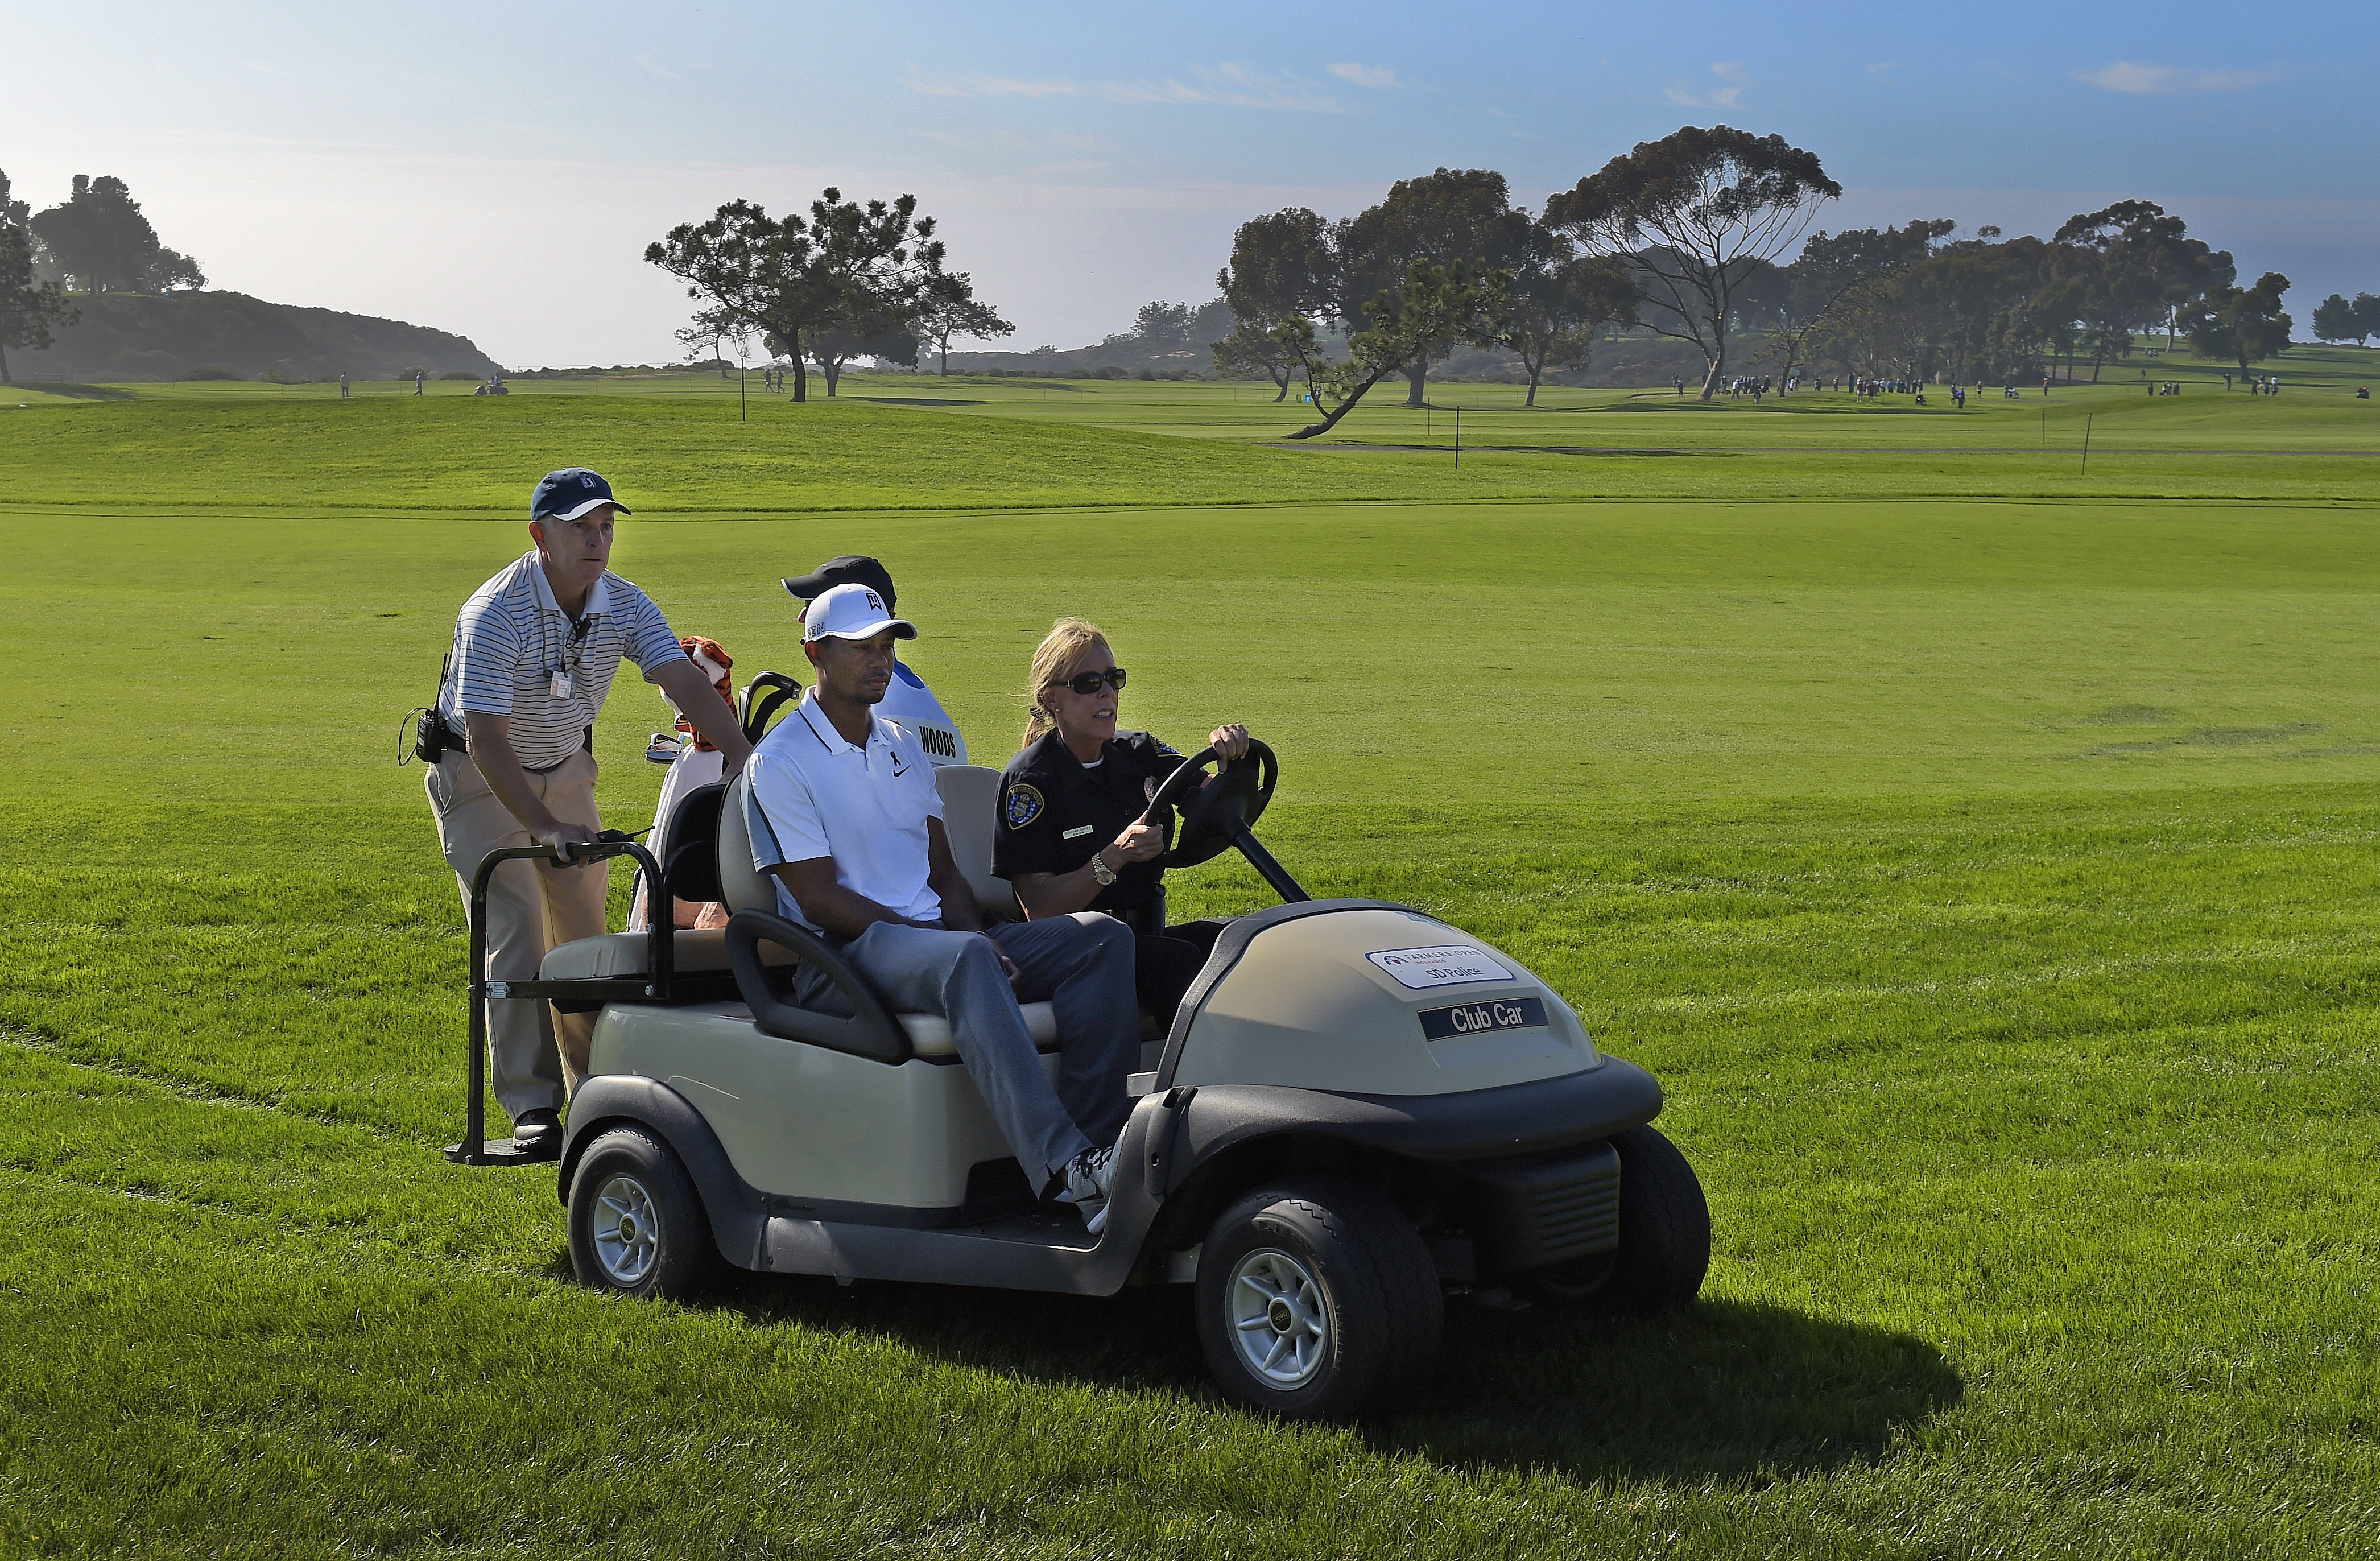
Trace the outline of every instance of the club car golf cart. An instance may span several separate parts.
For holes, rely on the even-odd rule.
[[[1649,1074],[1598,1052],[1563,1000],[1508,956],[1424,913],[1378,900],[1312,900],[1251,832],[1279,781],[1276,757],[1257,742],[1208,785],[1212,750],[1187,757],[1157,793],[1183,813],[1167,867],[1186,868],[1236,848],[1283,902],[1229,921],[1178,1013],[1148,1026],[1104,1232],[1094,1238],[1072,1207],[1041,1202],[986,1111],[941,1018],[892,1012],[834,949],[779,914],[771,881],[755,870],[745,779],[689,793],[655,851],[616,835],[574,854],[632,857],[654,888],[652,928],[579,940],[552,950],[536,982],[486,982],[479,933],[488,875],[501,860],[547,848],[495,852],[480,869],[474,899],[472,996],[544,998],[572,1011],[599,1011],[588,1076],[571,1101],[558,1176],[574,1268],[583,1282],[636,1296],[684,1294],[718,1263],[769,1273],[1111,1295],[1129,1284],[1190,1283],[1198,1339],[1218,1383],[1237,1401],[1284,1416],[1342,1420],[1414,1396],[1434,1372],[1445,1295],[1471,1291],[1651,1311],[1691,1302],[1708,1266],[1709,1213],[1691,1166],[1650,1124],[1662,1095]],[[990,919],[1020,914],[1011,886],[990,873],[999,772],[955,765],[938,770],[951,848]],[[510,1141],[484,1142],[483,1022],[473,1002],[468,1137],[449,1156],[474,1165],[510,1159]],[[852,1008],[847,1018],[795,1006],[786,996],[800,961],[825,973]],[[724,930],[671,931],[670,899],[723,900],[733,912]],[[1055,1044],[1050,1004],[1024,1009],[1036,1040]]]

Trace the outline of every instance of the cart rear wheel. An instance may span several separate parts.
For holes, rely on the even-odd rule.
[[[574,1175],[567,1215],[573,1271],[582,1283],[635,1297],[681,1297],[696,1287],[715,1265],[716,1249],[697,1189],[674,1152],[655,1135],[636,1127],[606,1130],[588,1148]]]
[[[1529,1287],[1544,1299],[1560,1301],[1587,1300],[1621,1312],[1654,1313],[1681,1308],[1695,1299],[1707,1272],[1711,1241],[1709,1209],[1691,1164],[1663,1134],[1648,1125],[1627,1129],[1610,1139],[1621,1165],[1618,1249],[1536,1274]]]
[[[1202,1248],[1195,1290],[1198,1335],[1211,1372],[1226,1395],[1249,1407],[1293,1419],[1344,1420],[1410,1398],[1427,1388],[1434,1373],[1443,1321],[1436,1267],[1421,1237],[1390,1200],[1362,1184],[1322,1177],[1286,1181],[1242,1198],[1215,1221]]]

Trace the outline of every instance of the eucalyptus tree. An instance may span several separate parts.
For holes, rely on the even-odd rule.
[[[1567,229],[1587,252],[1627,264],[1635,277],[1649,329],[1694,343],[1707,363],[1701,400],[1714,396],[1727,366],[1735,287],[1756,263],[1772,263],[1804,235],[1824,202],[1842,194],[1815,154],[1789,145],[1780,136],[1759,137],[1724,126],[1706,128],[1687,126],[1659,140],[1640,144],[1548,201],[1544,220]]]

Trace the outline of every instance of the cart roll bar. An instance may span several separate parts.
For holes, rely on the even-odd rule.
[[[505,1154],[501,1144],[492,1152],[485,1139],[487,1067],[486,999],[572,999],[596,1001],[629,996],[668,1002],[674,982],[674,930],[668,915],[652,918],[646,976],[568,981],[491,982],[485,979],[486,904],[488,885],[496,868],[509,860],[544,859],[558,867],[633,856],[648,883],[666,885],[658,864],[646,848],[623,833],[605,831],[592,843],[570,842],[497,849],[482,860],[473,878],[469,909],[469,1017],[466,1130],[463,1140],[445,1149],[447,1159],[472,1166],[512,1162],[522,1157]]]
[[[897,1066],[915,1055],[910,1040],[864,977],[837,951],[815,933],[784,918],[765,911],[743,910],[732,916],[725,930],[726,955],[740,993],[762,1032]],[[804,1008],[782,1000],[770,986],[758,946],[763,940],[786,948],[827,976],[851,1004],[855,1014],[846,1018]]]

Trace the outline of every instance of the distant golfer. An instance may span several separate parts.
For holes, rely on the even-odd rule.
[[[721,753],[731,775],[752,752],[734,715],[646,594],[608,570],[616,515],[628,513],[599,473],[576,467],[549,473],[535,488],[528,530],[535,547],[479,588],[460,610],[448,678],[438,692],[439,712],[465,738],[468,752],[449,751],[425,776],[444,857],[466,896],[481,860],[497,848],[595,840],[599,831],[591,733],[622,659],[630,657]],[[594,1015],[557,1015],[540,999],[489,1000],[487,1027],[495,1094],[515,1125],[515,1143],[538,1153],[560,1152],[559,1107],[587,1067]],[[533,982],[550,947],[605,931],[606,873],[522,860],[505,862],[490,880],[484,980]]]
[[[414,395],[420,397],[423,394],[424,372],[418,368],[414,375]]]
[[[343,372],[339,377],[339,383],[340,398],[344,399],[350,398],[350,385],[348,374]]]

